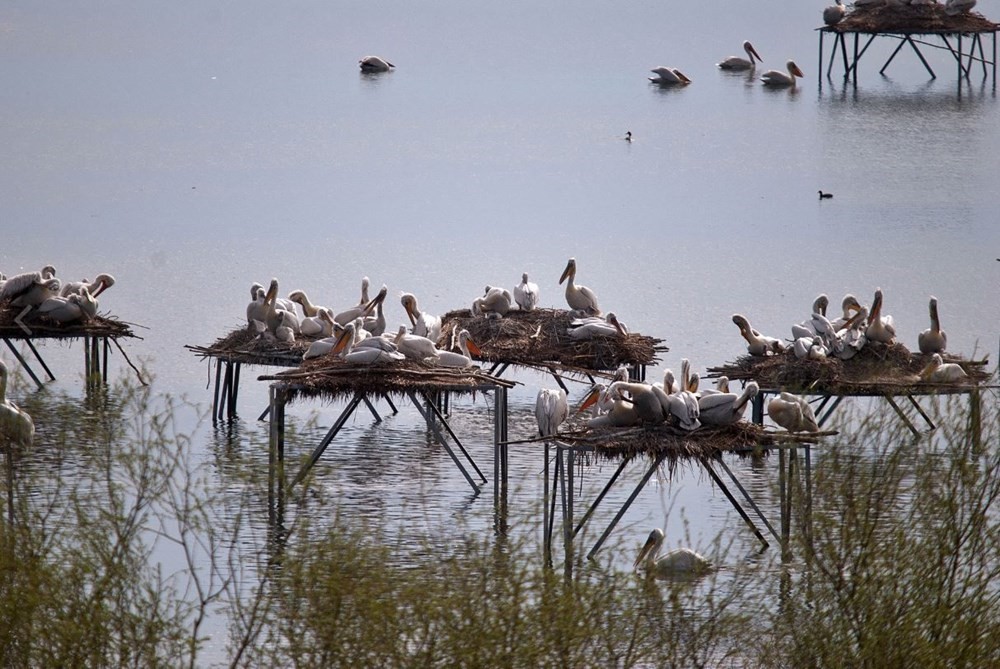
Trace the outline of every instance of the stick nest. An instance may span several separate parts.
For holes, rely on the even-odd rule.
[[[835,32],[928,33],[970,33],[993,32],[1000,29],[1000,25],[989,20],[974,11],[953,16],[946,15],[944,3],[930,5],[888,5],[871,8],[856,8],[848,12],[842,21],[826,29]]]
[[[249,365],[276,366],[294,367],[300,364],[311,343],[317,339],[301,337],[292,342],[285,342],[263,336],[244,327],[237,329],[208,346],[185,345],[186,348],[204,357],[212,357]]]
[[[99,314],[92,318],[70,323],[61,323],[40,315],[35,309],[28,313],[23,320],[32,332],[29,336],[13,319],[22,311],[20,307],[10,307],[5,301],[0,307],[0,337],[7,339],[25,339],[74,338],[86,336],[119,338],[126,337],[137,337],[132,330],[129,323],[124,322],[109,314],[103,315]]]
[[[482,360],[494,363],[504,363],[536,367],[558,365],[571,370],[599,371],[616,369],[623,365],[649,365],[659,361],[658,355],[669,350],[663,340],[635,333],[625,336],[606,336],[585,340],[573,340],[566,334],[572,319],[568,310],[548,309],[537,309],[530,311],[512,311],[502,318],[473,317],[469,309],[450,311],[442,317],[442,342],[450,341],[455,331],[465,328],[469,331],[472,339],[482,351]]]
[[[920,380],[918,374],[930,361],[930,355],[912,353],[901,343],[887,344],[869,341],[853,358],[845,361],[831,356],[823,360],[799,360],[790,349],[777,355],[763,357],[746,355],[722,366],[709,368],[708,378],[726,375],[730,380],[748,381],[755,380],[762,388],[841,395],[889,394],[961,392],[987,381],[990,375],[985,369],[987,360],[970,361],[954,355],[943,355],[944,361],[961,365],[969,377],[953,383],[934,383]]]

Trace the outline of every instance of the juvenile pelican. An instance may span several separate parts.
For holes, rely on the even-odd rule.
[[[868,318],[868,323],[865,333],[868,340],[890,344],[894,341],[895,337],[894,321],[891,315],[882,316],[882,312],[883,294],[880,288],[875,290],[875,295]]]
[[[649,77],[649,81],[661,85],[687,85],[692,81],[679,70],[675,68],[660,66],[650,71],[658,76],[654,77]]]
[[[436,356],[432,361],[439,366],[447,367],[464,368],[472,366],[474,363],[472,356],[482,357],[482,352],[472,339],[468,330],[463,329],[457,333],[456,344],[461,352],[439,350]]]
[[[600,316],[602,312],[599,307],[596,294],[589,288],[585,286],[577,286],[575,280],[577,268],[575,258],[571,257],[568,262],[559,280],[560,285],[567,280],[565,294],[568,307],[579,315],[588,316]]]
[[[747,55],[747,58],[735,56],[729,56],[717,64],[720,69],[734,71],[744,71],[754,69],[756,60],[762,62],[762,59],[749,41],[743,41],[743,48]]]
[[[474,316],[482,315],[488,318],[501,318],[507,314],[511,309],[513,300],[511,293],[505,289],[497,287],[487,286],[484,296],[476,299],[472,304],[471,311]]]
[[[535,408],[535,414],[538,427],[539,435],[543,437],[549,437],[557,434],[559,426],[568,418],[569,410],[566,391],[562,389],[551,389],[541,388],[537,394]]]
[[[738,326],[741,334],[748,344],[747,351],[752,356],[764,356],[779,353],[784,350],[784,344],[778,339],[762,335],[750,326],[749,322],[746,317],[740,314],[734,314],[732,317],[733,322]]]
[[[768,414],[776,424],[790,432],[819,432],[819,427],[811,405],[805,398],[786,392],[781,392],[779,396],[769,401],[767,409]]]
[[[537,284],[529,281],[527,273],[523,273],[521,283],[514,287],[513,292],[514,300],[520,309],[526,311],[530,311],[536,308],[539,302],[539,289]]]
[[[439,317],[420,311],[416,297],[410,293],[403,293],[401,296],[401,302],[412,324],[412,333],[416,335],[423,336],[435,342],[439,341],[441,336],[441,329],[442,325]]]
[[[425,337],[406,333],[406,325],[400,325],[399,329],[393,340],[398,350],[406,356],[406,358],[414,360],[424,360],[430,358],[437,359],[439,352],[436,343]]]
[[[335,324],[332,312],[326,307],[320,307],[316,315],[311,317],[304,317],[300,322],[300,331],[302,335],[313,337],[320,336],[327,337],[332,336]]]
[[[359,60],[359,63],[361,71],[367,73],[373,73],[386,72],[395,67],[392,63],[378,56],[366,56]]]
[[[38,314],[60,323],[69,323],[89,319],[97,315],[98,303],[84,285],[79,293],[72,294],[67,297],[51,297],[38,306]]]
[[[743,416],[746,406],[759,392],[759,387],[756,382],[750,381],[739,396],[734,393],[715,393],[702,396],[699,401],[700,417],[701,422],[707,425],[730,425],[739,421]]]
[[[94,281],[90,282],[86,281],[74,282],[68,282],[63,285],[59,295],[62,297],[67,297],[73,294],[80,294],[85,286],[94,299],[107,289],[114,285],[115,281],[114,277],[109,274],[103,273],[97,275]]]
[[[678,548],[661,555],[657,555],[663,544],[665,537],[663,531],[657,528],[651,531],[646,541],[634,563],[633,568],[637,569],[640,565],[644,567],[648,576],[664,579],[680,577],[689,577],[707,574],[714,569],[711,562],[696,552],[688,548]]]
[[[925,354],[934,353],[941,353],[945,351],[947,338],[946,333],[941,329],[938,315],[937,298],[932,296],[929,302],[930,328],[923,331],[918,335],[918,345],[920,352]]]
[[[6,394],[8,382],[8,370],[4,361],[0,359],[0,441],[5,442],[3,446],[20,446],[26,448],[31,446],[34,434],[34,427],[33,422],[29,414],[22,410],[12,401],[7,399]]]
[[[953,363],[944,363],[940,353],[934,353],[929,363],[920,373],[920,379],[925,382],[948,383],[963,379],[968,376],[964,369],[960,365]]]
[[[570,326],[567,333],[570,338],[576,340],[583,340],[601,336],[627,336],[629,332],[626,326],[619,320],[614,312],[608,312],[605,318],[591,317],[583,319],[576,319],[570,322]]]
[[[825,24],[830,26],[835,25],[843,19],[846,13],[846,8],[843,4],[842,0],[836,0],[836,4],[826,7],[823,12],[823,19]]]
[[[351,322],[344,326],[344,330],[340,333],[332,350],[333,354],[338,355],[347,362],[354,364],[368,365],[382,363],[387,363],[404,360],[405,356],[394,349],[396,347],[370,346],[359,345],[356,339],[357,329],[357,322]],[[383,342],[390,344],[381,338],[369,338]]]
[[[60,280],[53,277],[54,271],[49,272],[52,266],[48,266],[40,272],[28,272],[16,275],[6,280],[0,292],[0,303],[9,302],[10,307],[24,307],[13,320],[28,334],[32,334],[30,328],[24,324],[22,319],[29,312],[49,298],[58,296],[61,285]]]
[[[790,60],[786,63],[787,68],[787,72],[779,70],[769,70],[763,73],[761,79],[764,85],[776,87],[794,87],[796,84],[796,77],[804,77],[802,70],[796,65],[794,61]]]

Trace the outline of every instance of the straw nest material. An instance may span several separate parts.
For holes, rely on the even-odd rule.
[[[290,399],[297,397],[319,397],[327,399],[338,399],[358,393],[366,395],[401,395],[411,392],[425,392],[444,391],[469,393],[502,387],[511,388],[516,383],[491,376],[477,367],[461,368],[442,367],[411,360],[394,361],[382,364],[352,364],[336,356],[329,355],[304,361],[298,368],[271,375],[261,375],[258,380],[280,383]]]
[[[726,376],[731,380],[755,380],[762,388],[843,395],[926,393],[959,392],[987,381],[990,375],[985,371],[986,360],[972,361],[949,355],[943,355],[945,362],[960,364],[969,376],[955,383],[934,383],[920,380],[918,374],[930,362],[931,356],[912,353],[901,343],[887,344],[869,341],[854,357],[846,361],[831,357],[821,360],[797,359],[791,349],[777,355],[763,357],[746,355],[722,366],[709,368],[708,377]]]
[[[626,336],[604,336],[586,340],[573,340],[567,334],[571,318],[569,311],[554,309],[537,309],[530,311],[512,311],[502,318],[473,317],[469,309],[450,311],[442,317],[442,341],[450,341],[455,331],[465,328],[469,331],[472,339],[482,352],[481,359],[489,362],[544,367],[558,365],[569,371],[578,370],[595,371],[615,369],[623,365],[652,364],[658,361],[658,355],[669,350],[660,339],[633,333]]]
[[[186,348],[204,357],[212,357],[243,364],[269,366],[296,366],[300,364],[305,353],[314,339],[298,338],[292,342],[285,342],[253,332],[246,327],[235,330],[208,346],[185,345]]]
[[[950,16],[946,14],[944,3],[927,5],[887,5],[871,8],[856,8],[849,12],[843,20],[826,29],[837,32],[929,33],[969,33],[992,32],[1000,29],[1000,25],[989,20],[978,13],[971,12]]]
[[[0,337],[7,339],[73,338],[86,336],[119,338],[126,337],[136,337],[129,324],[119,320],[111,315],[97,315],[88,319],[71,323],[60,323],[39,314],[35,311],[29,312],[23,320],[31,330],[30,336],[13,320],[21,312],[21,308],[12,308],[3,303],[0,307]]]

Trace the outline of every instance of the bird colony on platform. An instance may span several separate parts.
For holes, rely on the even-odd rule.
[[[3,324],[12,316],[10,320],[29,336],[33,333],[25,318],[44,325],[57,326],[86,323],[97,316],[99,295],[114,284],[114,278],[108,274],[98,274],[96,279],[62,283],[56,276],[56,269],[50,265],[38,271],[23,272],[8,278],[0,272],[0,311]]]

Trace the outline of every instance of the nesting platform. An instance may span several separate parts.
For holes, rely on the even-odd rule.
[[[947,15],[943,2],[926,5],[890,5],[874,8],[855,8],[836,25],[819,28],[819,72],[823,71],[824,36],[831,33],[834,37],[827,73],[829,77],[839,52],[843,66],[845,80],[852,79],[856,85],[859,61],[877,36],[895,39],[900,42],[879,71],[882,75],[900,50],[909,44],[932,78],[937,77],[921,50],[920,46],[947,50],[956,61],[959,80],[970,77],[975,62],[980,63],[984,78],[991,74],[994,88],[996,84],[996,34],[1000,26],[973,11],[952,16]],[[988,35],[992,36],[990,54],[986,53],[982,38]],[[849,36],[853,36],[852,56],[848,54],[847,40]],[[861,45],[861,36],[866,36],[867,40]]]
[[[567,332],[573,319],[567,310],[549,309],[537,309],[530,311],[513,310],[502,318],[473,317],[469,309],[450,311],[442,317],[442,341],[450,340],[454,332],[466,328],[483,354],[478,359],[493,364],[489,372],[500,376],[510,365],[534,368],[551,373],[565,390],[560,375],[565,374],[588,377],[593,374],[613,371],[622,366],[630,367],[633,380],[645,380],[645,367],[659,361],[659,355],[670,350],[661,339],[635,333],[624,336],[598,336],[591,339],[575,340],[568,336]]]
[[[30,312],[24,321],[31,330],[30,334],[13,321],[16,310],[0,308],[0,336],[25,371],[40,389],[43,385],[40,375],[18,349],[14,342],[22,341],[50,381],[56,380],[54,375],[35,345],[36,341],[84,339],[85,377],[88,386],[98,386],[107,383],[109,354],[111,345],[115,345],[131,367],[136,370],[117,340],[121,338],[137,338],[129,324],[108,315],[98,315],[85,321],[63,324],[41,317],[34,317]]]

